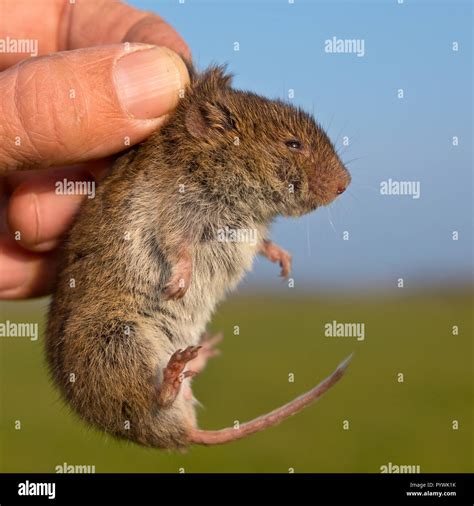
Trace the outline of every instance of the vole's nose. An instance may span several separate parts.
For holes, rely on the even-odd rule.
[[[339,176],[335,186],[337,186],[336,187],[335,191],[336,195],[340,195],[345,192],[351,181],[351,177],[350,174],[345,167],[341,164],[340,168],[341,168],[340,176]]]

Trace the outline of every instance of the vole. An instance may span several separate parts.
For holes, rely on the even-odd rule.
[[[215,66],[202,73],[191,71],[191,83],[166,123],[148,139],[120,156],[99,186],[94,199],[86,199],[64,242],[60,268],[50,308],[45,349],[53,379],[72,408],[87,422],[107,432],[150,447],[179,449],[195,443],[212,444],[232,441],[275,424],[313,402],[343,375],[347,361],[320,385],[281,408],[236,428],[208,431],[198,429],[190,378],[201,371],[219,338],[202,338],[217,303],[236,286],[259,252],[280,265],[283,277],[289,275],[291,256],[269,240],[268,229],[275,216],[301,216],[333,201],[350,184],[350,177],[327,135],[309,114],[286,103],[234,89],[224,67]],[[256,241],[230,240],[222,231],[253,231]]]

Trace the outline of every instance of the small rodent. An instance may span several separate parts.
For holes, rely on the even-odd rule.
[[[281,265],[283,277],[289,275],[291,256],[268,240],[267,229],[276,215],[299,216],[331,202],[350,184],[350,176],[326,134],[310,115],[286,103],[231,88],[231,77],[217,65],[200,74],[191,68],[191,83],[166,123],[149,138],[119,157],[99,186],[94,199],[86,199],[64,243],[60,268],[49,313],[46,349],[52,377],[71,406],[87,422],[107,432],[150,447],[182,448],[194,443],[215,444],[234,440],[275,424],[309,404],[331,387],[343,374],[347,361],[321,384],[283,407],[238,427],[209,432],[197,428],[190,377],[202,370],[218,338],[202,338],[217,303],[237,285],[258,252]],[[254,231],[258,241],[224,241],[218,234],[223,230]]]

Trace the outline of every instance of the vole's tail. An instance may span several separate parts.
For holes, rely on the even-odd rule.
[[[318,399],[337,382],[344,374],[353,355],[349,355],[337,368],[334,372],[317,386],[286,404],[266,414],[240,425],[238,428],[228,428],[213,431],[196,429],[192,428],[188,434],[188,440],[190,444],[215,445],[230,442],[247,436],[275,425],[298,412]]]

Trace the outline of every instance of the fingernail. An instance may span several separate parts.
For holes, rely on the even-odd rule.
[[[136,118],[145,119],[157,118],[166,114],[174,109],[179,99],[179,92],[185,87],[189,80],[187,69],[181,58],[175,52],[163,47],[156,47],[151,49],[137,50],[120,58],[116,63],[115,70],[116,87],[119,98],[125,109]]]

